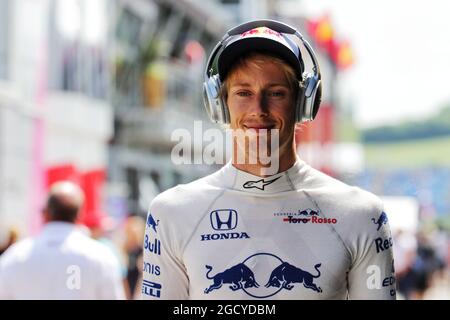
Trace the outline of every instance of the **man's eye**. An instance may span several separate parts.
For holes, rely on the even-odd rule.
[[[274,97],[282,97],[286,94],[282,91],[272,91],[274,92],[269,92],[269,96]]]
[[[236,93],[238,96],[242,97],[246,97],[251,95],[250,92],[244,91],[240,91]]]

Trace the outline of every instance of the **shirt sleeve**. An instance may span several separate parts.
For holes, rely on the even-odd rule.
[[[356,241],[356,253],[351,267],[348,273],[348,299],[365,299],[392,300],[396,300],[396,285],[393,254],[393,241],[388,221],[388,217],[386,213],[378,210],[375,214],[363,216],[361,221],[358,221],[362,231],[358,235]]]
[[[148,213],[144,238],[143,249],[143,266],[142,289],[141,293],[142,299],[150,299],[154,300],[163,299],[170,299],[177,300],[188,299],[189,295],[189,283],[187,273],[183,263],[181,255],[180,234],[173,230],[174,224],[173,210],[168,209],[162,204],[154,200]]]

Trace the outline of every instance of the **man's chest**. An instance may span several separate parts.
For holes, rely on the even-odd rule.
[[[338,215],[331,212],[322,212],[318,205],[306,197],[287,198],[283,199],[250,198],[237,201],[224,197],[214,203],[201,219],[187,246],[183,257],[191,285],[190,291],[192,297],[202,299],[212,298],[247,299],[256,298],[289,299],[321,299],[333,297],[338,298],[344,294],[346,283],[346,273],[350,265],[350,258],[348,252],[335,229],[339,222]]]

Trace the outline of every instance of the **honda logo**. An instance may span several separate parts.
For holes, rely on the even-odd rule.
[[[211,225],[214,230],[223,231],[232,230],[236,228],[237,224],[237,220],[238,220],[236,211],[232,209],[222,209],[218,210],[213,210],[210,214]]]

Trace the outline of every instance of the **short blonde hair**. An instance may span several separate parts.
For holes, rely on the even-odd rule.
[[[226,103],[228,97],[229,85],[229,80],[236,75],[237,71],[240,69],[247,67],[251,65],[262,70],[267,62],[271,62],[279,66],[282,70],[288,82],[289,87],[293,95],[295,102],[299,93],[299,89],[303,89],[302,84],[297,78],[295,70],[288,64],[283,60],[277,57],[265,53],[253,51],[243,56],[238,60],[234,64],[230,69],[225,78],[221,86],[221,91],[220,93],[223,100]]]

